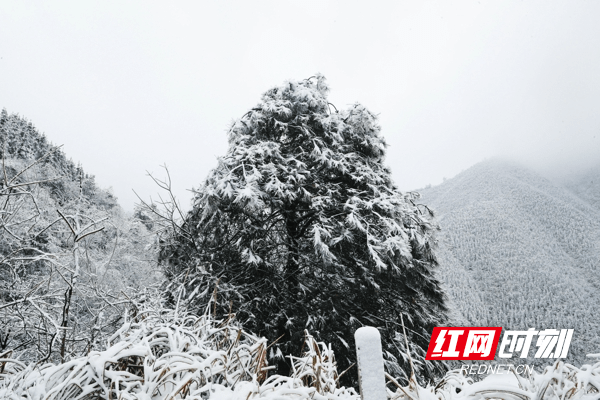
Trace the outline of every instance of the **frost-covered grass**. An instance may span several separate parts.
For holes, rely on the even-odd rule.
[[[181,316],[171,310],[160,312],[142,312],[123,325],[109,340],[105,350],[90,352],[87,356],[76,358],[61,364],[26,365],[7,354],[0,355],[0,399],[44,399],[53,400],[90,399],[156,400],[161,399],[242,399],[361,399],[353,388],[338,388],[338,375],[333,352],[330,347],[318,342],[307,333],[302,356],[291,358],[293,365],[291,376],[269,375],[268,357],[269,349],[266,339],[250,334],[235,324],[232,318],[217,321],[208,313],[201,317]],[[417,400],[484,399],[557,399],[600,399],[600,363],[579,368],[559,362],[541,372],[525,377],[515,374],[490,376],[478,382],[456,370],[450,372],[435,385],[420,387],[413,378],[407,387],[398,384],[396,379],[388,375],[388,398]]]
[[[265,339],[253,335],[236,326],[231,319],[216,321],[208,313],[202,317],[178,316],[172,311],[142,313],[127,323],[110,338],[106,350],[90,352],[86,357],[76,358],[62,364],[26,365],[4,354],[0,356],[0,399],[139,399],[215,399],[286,398],[345,399],[358,398],[354,389],[337,388],[337,374],[332,349],[306,335],[304,357],[292,357],[293,371],[290,377],[274,375],[268,376],[269,367],[267,361],[268,346]]]

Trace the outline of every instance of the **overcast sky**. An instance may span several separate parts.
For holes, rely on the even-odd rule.
[[[164,177],[160,165],[167,164],[184,207],[189,206],[190,188],[197,187],[227,148],[226,131],[230,123],[256,104],[264,91],[289,79],[301,80],[319,72],[325,75],[331,88],[330,101],[342,109],[358,101],[379,115],[383,133],[389,145],[387,161],[401,190],[409,190],[440,182],[484,159],[500,154],[526,160],[534,167],[569,171],[600,161],[600,1],[476,1],[298,2],[100,1],[44,2],[3,0],[0,4],[0,107],[27,118],[55,144],[63,144],[65,153],[95,177],[101,187],[112,187],[125,210],[131,210],[136,199],[132,189],[147,199],[157,191],[145,171]]]

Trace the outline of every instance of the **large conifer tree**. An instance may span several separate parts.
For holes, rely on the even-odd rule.
[[[193,206],[181,228],[163,246],[160,257],[165,264],[173,301],[188,302],[192,310],[203,312],[217,284],[217,309],[224,314],[233,309],[246,328],[277,342],[272,348],[272,357],[279,358],[278,371],[285,374],[285,355],[299,354],[305,328],[322,341],[331,342],[335,350],[340,373],[355,360],[353,332],[363,324],[377,327],[382,335],[387,366],[394,374],[409,370],[401,321],[403,315],[412,356],[421,377],[432,377],[440,366],[423,361],[432,328],[445,321],[444,295],[433,273],[436,262],[432,249],[434,225],[429,221],[428,209],[415,203],[416,193],[400,193],[392,181],[390,170],[384,165],[385,145],[376,116],[359,104],[339,113],[327,100],[328,89],[322,75],[299,82],[288,82],[265,93],[260,103],[233,124],[229,132],[229,150],[197,191]]]

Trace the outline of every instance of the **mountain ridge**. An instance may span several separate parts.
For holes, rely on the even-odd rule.
[[[70,199],[78,196],[78,190],[71,187],[73,182],[80,182],[83,195],[105,210],[119,211],[120,207],[115,196],[108,190],[99,188],[95,182],[94,175],[85,173],[81,165],[76,165],[60,148],[49,141],[44,134],[40,133],[31,122],[17,114],[9,114],[5,108],[0,113],[0,146],[1,156],[5,160],[20,160],[26,163],[31,163],[37,160],[41,160],[40,165],[44,167],[41,185],[50,189],[52,196],[61,204]]]

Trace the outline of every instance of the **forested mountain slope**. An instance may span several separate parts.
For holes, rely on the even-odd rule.
[[[149,251],[154,241],[145,223],[124,216],[114,196],[96,185],[92,176],[68,159],[62,151],[53,145],[26,120],[3,110],[0,114],[0,147],[2,151],[0,173],[0,355],[11,355],[31,362],[68,359],[101,347],[105,339],[119,326],[132,295],[155,281],[153,253]]]
[[[496,160],[480,163],[438,186],[421,190],[423,203],[435,209],[442,230],[439,235],[439,248],[440,276],[462,322],[472,326],[501,326],[506,329],[549,328],[575,328],[569,359],[572,363],[584,361],[586,353],[597,353],[600,348],[600,319],[597,314],[600,300],[600,211],[565,188],[561,187],[522,167]]]
[[[565,183],[565,186],[578,196],[586,201],[598,210],[600,212],[600,163],[594,167],[586,171],[586,172],[575,177]]]
[[[117,200],[110,192],[101,189],[95,184],[94,176],[86,173],[70,159],[59,149],[48,140],[45,135],[39,132],[32,123],[16,114],[9,114],[5,108],[0,113],[0,151],[5,160],[20,160],[24,162],[36,160],[51,152],[40,164],[45,179],[52,177],[52,181],[41,184],[50,190],[51,196],[61,204],[79,195],[79,188],[71,189],[69,182],[79,182],[82,176],[82,187],[83,193],[87,200],[92,202],[97,206],[105,210],[119,208]]]

